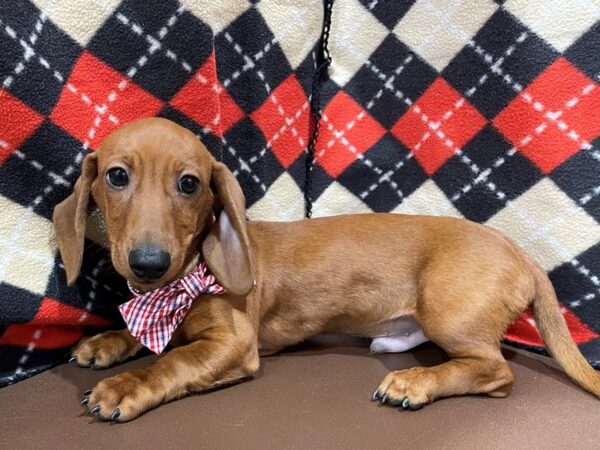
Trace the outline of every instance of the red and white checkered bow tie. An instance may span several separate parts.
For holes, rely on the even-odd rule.
[[[137,340],[156,354],[160,354],[168,344],[175,330],[180,324],[189,310],[194,299],[202,293],[220,294],[224,292],[223,287],[218,284],[214,276],[208,273],[206,263],[200,262],[192,272],[164,287],[142,294],[129,285],[130,289],[135,296],[132,300],[122,304],[118,307],[130,332]]]

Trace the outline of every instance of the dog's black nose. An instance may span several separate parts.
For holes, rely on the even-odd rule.
[[[131,251],[128,258],[130,267],[134,274],[141,279],[155,279],[159,278],[166,273],[169,268],[171,261],[170,254],[166,251],[159,247],[150,245],[143,245],[136,248]]]

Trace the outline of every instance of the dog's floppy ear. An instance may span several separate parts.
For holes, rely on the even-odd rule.
[[[245,215],[245,199],[240,186],[235,177],[223,163],[213,161],[212,168],[212,182],[222,208],[216,220],[202,245],[202,253],[209,268],[219,282],[227,291],[239,295],[246,295],[252,288],[254,280]]]
[[[74,192],[54,208],[52,220],[58,246],[65,268],[68,285],[72,285],[76,280],[79,274],[82,262],[86,223],[91,186],[97,175],[97,157],[96,153],[90,153],[83,161],[81,174],[75,185]]]

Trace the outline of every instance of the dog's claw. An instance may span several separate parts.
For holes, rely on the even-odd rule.
[[[97,405],[93,407],[90,412],[93,414],[95,414],[99,412],[101,408],[100,405]]]
[[[411,403],[408,397],[404,397],[401,401],[401,405],[403,409],[417,410],[421,409],[424,405],[423,403]]]
[[[92,357],[88,362],[88,366],[90,367],[94,366],[95,362],[95,357]]]
[[[116,408],[113,412],[111,416],[111,420],[114,421],[116,421],[119,417],[121,413],[120,412],[119,408]]]
[[[388,403],[389,396],[390,395],[386,394],[381,398],[381,403],[385,404]]]
[[[89,402],[89,398],[85,398],[81,401],[81,405],[87,405]]]
[[[72,356],[68,361],[70,363],[76,361],[77,357],[76,359],[76,356]]]
[[[89,396],[92,392],[92,389],[89,389],[83,392],[84,397],[85,396]]]
[[[375,389],[372,394],[371,401],[375,401],[379,399],[380,398],[380,394],[378,390],[379,389]]]

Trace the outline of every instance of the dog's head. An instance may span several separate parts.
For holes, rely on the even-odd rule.
[[[75,282],[80,270],[83,254],[86,220],[89,209],[94,203],[104,215],[113,264],[116,270],[134,286],[145,292],[160,287],[185,274],[200,254],[220,283],[230,292],[241,295],[245,294],[252,288],[253,276],[245,217],[245,200],[241,189],[235,178],[225,165],[215,160],[194,134],[182,127],[165,119],[147,118],[125,125],[105,139],[100,148],[84,158],[81,175],[71,195],[55,207],[53,221],[57,241],[63,260],[69,285]]]

